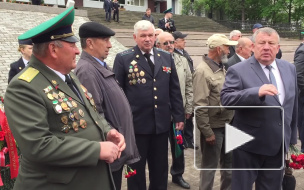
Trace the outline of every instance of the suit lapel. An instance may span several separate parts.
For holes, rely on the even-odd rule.
[[[254,57],[253,55],[250,59],[251,63],[251,66],[252,68],[261,80],[263,83],[264,84],[270,84],[270,83],[258,61],[254,58]],[[280,104],[279,100],[277,96],[273,96],[273,99],[274,97],[276,101]]]
[[[276,59],[276,63],[280,73],[283,84],[285,95],[285,97],[282,105],[284,105],[285,101],[286,100],[289,93],[286,92],[286,88],[288,84],[292,84],[292,81],[290,81],[290,78],[288,74],[290,73],[286,72],[283,72],[288,70],[288,68],[284,65],[286,64],[281,64],[280,60]]]
[[[136,60],[137,64],[143,68],[146,72],[147,73],[152,77],[153,77],[153,75],[150,67],[147,61],[146,60],[146,59],[138,47],[137,45],[134,49],[135,51],[135,55],[134,53],[135,57],[134,60]]]
[[[25,65],[23,61],[22,56],[18,61],[18,70],[20,71],[25,68]]]

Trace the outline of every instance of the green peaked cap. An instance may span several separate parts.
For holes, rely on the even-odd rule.
[[[78,40],[74,35],[72,31],[72,27],[71,27],[74,21],[74,17],[75,11],[74,7],[71,7],[66,10],[60,14],[53,18],[27,31],[23,34],[18,37],[18,40],[21,40],[32,39],[33,43],[42,43],[54,40],[61,40],[71,42],[77,42]]]

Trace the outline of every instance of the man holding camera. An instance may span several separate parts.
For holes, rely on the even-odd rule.
[[[171,19],[173,15],[172,10],[172,8],[170,8],[165,11],[164,10],[165,16],[165,17],[159,20],[158,27],[159,28],[160,28],[164,31],[171,33],[177,30],[176,29],[176,28],[174,24],[174,21]]]

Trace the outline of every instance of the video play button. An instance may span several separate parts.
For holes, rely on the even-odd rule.
[[[254,138],[253,136],[249,135],[238,129],[226,123],[225,126],[225,138],[226,136],[225,145],[225,153],[227,153],[244,144],[248,142],[253,140]]]

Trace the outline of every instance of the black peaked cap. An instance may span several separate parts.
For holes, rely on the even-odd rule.
[[[109,28],[103,25],[96,22],[87,22],[83,24],[82,24],[79,29],[79,34],[80,38],[100,37],[107,37],[114,36],[115,34],[115,32]]]

